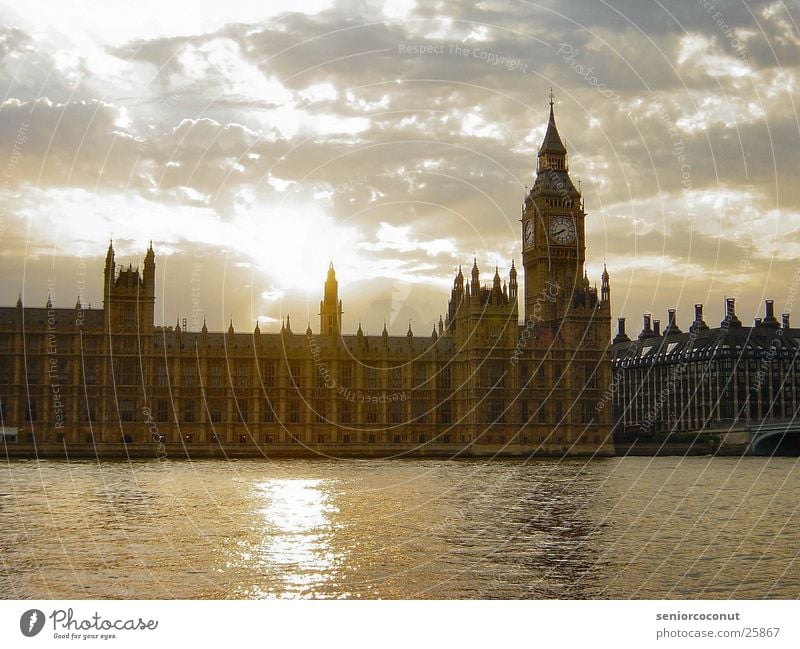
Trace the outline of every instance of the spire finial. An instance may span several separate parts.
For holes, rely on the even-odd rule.
[[[554,98],[553,89],[551,86],[549,96],[549,104],[551,107],[552,108],[554,104]]]

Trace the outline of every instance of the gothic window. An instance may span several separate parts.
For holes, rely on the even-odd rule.
[[[440,389],[447,390],[451,389],[451,367],[447,365],[443,367],[439,373],[439,379]]]
[[[414,423],[425,423],[427,418],[427,401],[420,399],[416,399],[413,403],[413,413]]]
[[[440,423],[445,424],[451,424],[451,406],[449,401],[445,401],[440,404],[439,409],[439,419]]]
[[[503,419],[503,402],[500,400],[493,399],[488,401],[488,423],[494,424],[497,423],[502,423]]]
[[[209,364],[209,386],[213,388],[218,388],[223,387],[224,382],[223,377],[223,363],[216,361],[214,361]]]
[[[394,367],[391,369],[390,380],[390,385],[392,389],[398,390],[402,388],[402,367]]]
[[[487,373],[488,375],[488,387],[503,387],[504,365],[502,361],[488,361]]]
[[[404,418],[403,416],[402,403],[394,401],[390,403],[389,408],[390,422],[393,424],[398,424],[402,423]]]
[[[124,399],[119,401],[119,410],[120,420],[123,422],[131,422],[135,421],[135,401],[126,399]]]
[[[96,403],[94,399],[84,400],[82,407],[82,421],[87,422],[92,422],[96,421]]]
[[[367,423],[371,423],[372,424],[377,423],[377,404],[373,403],[367,403],[366,406],[366,419]]]
[[[246,423],[249,419],[249,400],[243,399],[238,401],[239,415],[242,421]]]
[[[37,400],[32,398],[28,400],[28,406],[25,412],[25,421],[28,422],[37,421],[38,417],[37,408]]]
[[[207,406],[209,413],[209,417],[212,423],[219,423],[223,421],[224,406],[225,402],[220,399],[211,399],[207,401]]]
[[[341,423],[352,423],[353,416],[352,411],[352,403],[346,400],[342,400],[339,405],[339,418]]]
[[[97,374],[98,376],[96,360],[83,359],[82,364],[82,372],[85,385],[98,385]]]
[[[134,305],[123,305],[121,313],[122,319],[122,324],[124,328],[131,329],[136,327],[136,311]]]
[[[269,360],[264,362],[263,367],[263,372],[262,377],[264,386],[268,387],[272,387],[276,385],[275,376],[276,378],[276,362],[273,360]]]
[[[0,384],[9,384],[9,379],[10,374],[9,367],[10,365],[7,358],[2,358],[0,361]]]
[[[342,387],[349,388],[352,386],[352,363],[348,362],[341,362],[340,365],[340,383]]]
[[[38,358],[32,357],[28,357],[26,364],[26,377],[28,385],[34,385],[39,383],[40,377],[41,365]]]
[[[160,422],[167,422],[169,419],[169,401],[165,399],[161,399],[157,401],[156,408],[156,420]]]
[[[250,366],[248,362],[242,362],[237,365],[236,371],[237,371],[236,377],[237,383],[237,387],[242,388],[248,388],[250,385]]]
[[[196,387],[197,383],[197,369],[195,359],[185,359],[182,365],[182,382],[184,387]]]
[[[183,404],[183,421],[186,423],[193,423],[195,420],[195,401],[192,399],[184,399]]]
[[[421,363],[417,363],[415,370],[415,377],[416,389],[422,389],[427,380],[427,368],[425,364]]]
[[[118,385],[133,385],[137,383],[137,359],[124,357],[122,358],[116,359],[116,365],[115,380]]]
[[[322,423],[326,421],[326,402],[323,400],[316,400],[313,407],[315,412],[315,419],[317,423]]]
[[[169,382],[167,365],[165,360],[160,360],[156,361],[155,376],[155,380],[156,386],[163,387],[167,386]]]
[[[367,389],[377,389],[378,383],[377,369],[373,367],[369,367],[366,369],[367,379]]]
[[[295,399],[291,399],[288,404],[288,416],[287,418],[290,423],[300,423],[300,404],[299,400]]]
[[[272,405],[269,400],[265,400],[262,405],[262,418],[263,422],[267,423],[271,423],[275,421],[275,416]]]
[[[299,362],[293,362],[289,364],[290,378],[289,376],[290,384],[296,387],[300,387],[302,383],[301,376],[301,367]]]

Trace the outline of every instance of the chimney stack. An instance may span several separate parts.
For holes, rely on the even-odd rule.
[[[707,324],[703,321],[703,305],[698,303],[694,306],[695,310],[695,319],[689,329],[690,332],[693,332],[707,330],[708,328]]]
[[[787,330],[790,326],[790,314],[788,313],[783,313],[782,316],[782,327]]]
[[[673,334],[678,334],[682,333],[676,322],[676,309],[668,309],[668,324],[664,331],[664,335],[667,336]]]
[[[771,327],[778,327],[779,323],[774,315],[774,301],[770,299],[765,301],[765,317],[763,320],[763,325]]]
[[[722,327],[728,328],[732,327],[736,328],[741,327],[741,322],[736,315],[735,308],[735,298],[726,298],[725,303],[725,317],[721,324]]]
[[[660,320],[656,318],[653,322],[653,330],[654,336],[659,336],[661,335],[660,328]]]
[[[625,342],[629,342],[630,340],[626,333],[625,326],[625,319],[625,317],[618,318],[618,331],[616,335],[613,340],[613,344]]]

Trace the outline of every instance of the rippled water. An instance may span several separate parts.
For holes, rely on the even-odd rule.
[[[796,458],[623,458],[587,461],[377,461],[197,461],[107,462],[13,461],[0,468],[0,595],[7,598],[645,598],[798,598],[800,594],[800,482]]]

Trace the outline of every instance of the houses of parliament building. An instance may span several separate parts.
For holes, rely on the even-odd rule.
[[[585,274],[585,214],[581,196],[569,177],[567,151],[557,131],[551,98],[548,126],[538,156],[535,181],[524,199],[521,218],[523,282],[521,295],[514,261],[503,278],[496,267],[488,282],[477,262],[455,275],[445,315],[430,334],[378,335],[342,332],[342,307],[333,263],[325,278],[317,330],[296,331],[287,316],[279,333],[229,330],[189,332],[178,326],[154,326],[156,259],[152,244],[145,254],[142,269],[117,266],[112,244],[105,257],[103,309],[90,309],[78,302],[73,308],[33,307],[21,303],[0,309],[0,429],[7,449],[15,445],[69,449],[144,448],[153,444],[190,453],[199,448],[240,449],[246,447],[265,454],[293,448],[316,452],[446,452],[456,454],[612,454],[610,409],[597,408],[611,380],[609,275],[604,271],[598,291]]]

